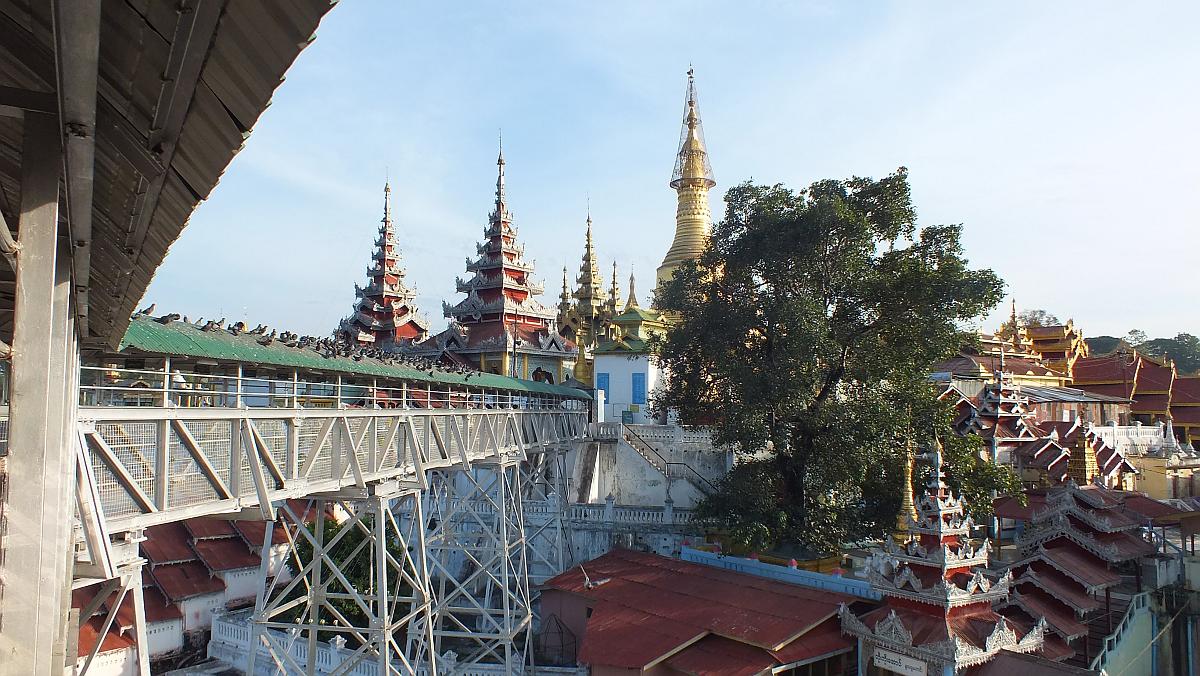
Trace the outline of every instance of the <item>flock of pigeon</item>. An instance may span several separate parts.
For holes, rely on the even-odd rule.
[[[432,359],[414,356],[388,346],[367,346],[348,340],[342,335],[321,337],[300,335],[288,331],[278,332],[262,324],[251,329],[242,321],[226,325],[226,318],[206,321],[202,318],[192,323],[188,317],[175,313],[152,317],[156,305],[152,304],[136,313],[164,325],[179,321],[205,332],[224,331],[234,336],[253,336],[258,345],[269,346],[277,343],[290,348],[310,350],[327,359],[341,357],[361,361],[365,359],[377,361],[385,365],[401,366],[423,371],[433,378],[439,373],[465,375],[467,380],[480,372],[462,366],[448,367]]]

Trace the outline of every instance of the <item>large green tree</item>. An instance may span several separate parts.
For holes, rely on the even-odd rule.
[[[732,445],[754,458],[738,466],[702,508],[748,545],[794,542],[824,553],[851,539],[883,533],[896,522],[905,443],[929,449],[934,433],[945,438],[951,474],[973,495],[1014,487],[1012,474],[979,460],[977,440],[951,438],[948,404],[939,401],[927,378],[929,365],[957,350],[967,338],[961,327],[999,302],[1004,284],[992,271],[968,268],[957,225],[917,227],[905,169],[881,179],[825,180],[797,192],[781,186],[738,185],[726,194],[727,211],[700,260],[685,265],[657,292],[658,307],[674,319],[668,333],[655,342],[655,351],[670,376],[655,405],[679,410],[684,422],[711,426],[717,443]]]

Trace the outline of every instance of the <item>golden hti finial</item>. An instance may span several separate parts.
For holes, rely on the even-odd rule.
[[[677,193],[676,231],[672,244],[657,272],[656,278],[659,284],[669,280],[676,270],[684,261],[697,259],[705,249],[712,225],[712,218],[707,192],[716,185],[709,161],[698,104],[693,69],[689,68],[683,121],[679,146],[670,185]]]

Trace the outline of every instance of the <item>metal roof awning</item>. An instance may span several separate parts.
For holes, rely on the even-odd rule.
[[[74,308],[84,345],[115,347],[124,334],[129,318],[167,252],[198,204],[209,196],[298,54],[310,43],[319,22],[332,5],[331,0],[294,0],[288,3],[217,0],[180,0],[176,2],[75,0],[11,0],[0,5],[0,213],[9,233],[16,229],[20,210],[25,118],[32,114],[55,116],[63,133],[65,218],[69,235],[59,246],[71,256]],[[0,264],[0,338],[12,336],[14,275],[11,266]],[[8,250],[0,232],[0,252]]]

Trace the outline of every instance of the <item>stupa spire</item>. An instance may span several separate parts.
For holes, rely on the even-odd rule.
[[[612,277],[610,289],[609,307],[610,315],[616,315],[620,306],[620,292],[618,280],[618,266],[615,260],[612,267]]]
[[[626,310],[633,308],[639,307],[637,299],[635,284],[635,276],[632,267],[629,278],[629,295],[625,307]]]
[[[693,69],[689,68],[680,141],[670,185],[677,193],[676,231],[673,242],[657,272],[657,279],[660,284],[670,279],[676,269],[685,261],[697,259],[704,250],[711,231],[712,221],[708,192],[716,183],[711,169],[700,116]]]

